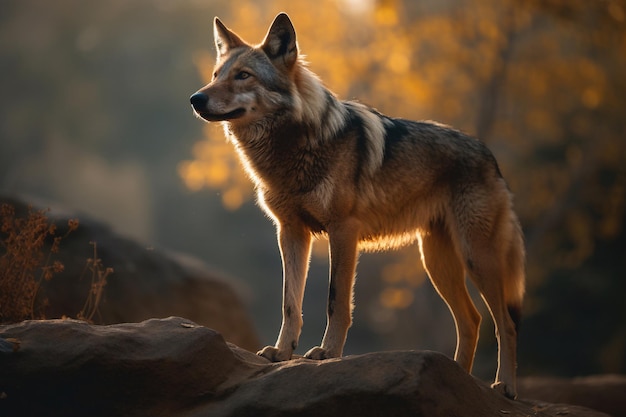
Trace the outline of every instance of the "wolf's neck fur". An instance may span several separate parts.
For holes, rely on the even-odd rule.
[[[294,77],[295,91],[293,91],[295,117],[307,126],[316,127],[320,130],[317,132],[321,141],[328,140],[338,132],[344,124],[347,116],[347,111],[345,107],[330,90],[326,88],[316,74],[309,70],[305,62],[299,59]]]
[[[383,120],[377,112],[357,102],[342,102],[329,90],[323,84],[317,76],[307,68],[306,63],[299,59],[294,70],[290,105],[282,111],[277,111],[254,123],[246,124],[224,123],[227,136],[231,138],[249,175],[258,186],[266,179],[275,175],[277,170],[285,169],[299,172],[301,176],[311,174],[310,167],[316,164],[314,154],[323,155],[320,148],[330,144],[350,126],[352,120],[358,119],[364,136],[364,144],[368,161],[366,172],[372,174],[382,165],[385,143],[385,129]],[[287,166],[286,161],[296,161],[298,166]]]

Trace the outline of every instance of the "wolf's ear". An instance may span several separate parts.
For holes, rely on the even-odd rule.
[[[284,13],[280,13],[274,20],[261,46],[263,50],[272,61],[276,64],[284,65],[289,70],[296,61],[298,54],[295,30],[288,15]]]
[[[245,42],[234,33],[227,28],[219,19],[220,18],[215,17],[214,22],[214,35],[215,45],[217,50],[218,56],[225,54],[231,49],[236,47],[245,45]]]

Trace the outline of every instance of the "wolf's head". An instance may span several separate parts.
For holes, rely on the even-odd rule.
[[[217,17],[214,21],[214,35],[217,52],[217,59],[212,81],[190,97],[191,103],[196,114],[207,121],[228,121],[234,124],[249,124],[273,114],[293,110],[298,107],[298,96],[296,83],[298,62],[298,50],[294,28],[288,16],[282,12],[274,20],[263,42],[256,46],[249,45],[233,32],[228,29]]]

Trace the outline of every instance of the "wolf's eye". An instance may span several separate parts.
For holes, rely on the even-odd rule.
[[[240,80],[244,80],[250,77],[251,75],[251,74],[245,71],[240,71],[240,72],[236,74],[235,79]]]

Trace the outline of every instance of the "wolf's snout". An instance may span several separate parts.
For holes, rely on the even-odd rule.
[[[209,99],[209,97],[204,93],[198,92],[193,94],[190,98],[190,100],[191,104],[196,111],[204,111],[206,110]]]

